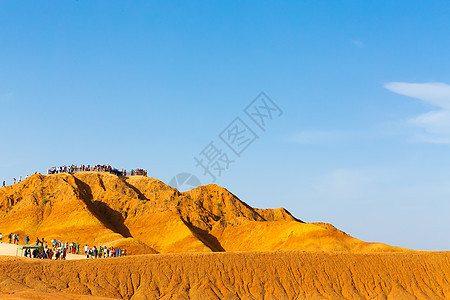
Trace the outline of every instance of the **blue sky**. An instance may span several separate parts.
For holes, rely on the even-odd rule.
[[[167,183],[178,173],[193,173],[204,185],[212,181],[194,161],[211,142],[233,161],[214,182],[225,187],[254,207],[285,207],[301,220],[328,222],[360,239],[425,250],[450,250],[450,155],[450,43],[449,4],[444,1],[246,1],[241,2],[181,1],[164,2],[138,1],[0,1],[0,180],[7,181],[58,165],[105,163],[121,168],[146,168],[150,175]],[[237,116],[259,137],[238,157],[217,137]],[[263,132],[245,113],[244,109],[262,90],[284,113],[274,115]]]

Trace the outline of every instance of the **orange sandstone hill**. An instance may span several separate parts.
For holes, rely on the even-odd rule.
[[[5,236],[10,232],[19,233],[22,242],[27,234],[33,242],[36,237],[93,245],[108,245],[127,248],[131,254],[171,253],[182,252],[262,251],[283,250],[322,250],[360,252],[381,251],[400,251],[407,250],[378,243],[367,243],[352,237],[328,224],[322,223],[306,223],[295,218],[286,209],[254,209],[224,188],[214,185],[201,186],[190,191],[182,193],[156,179],[141,176],[121,177],[107,173],[93,172],[78,172],[49,175],[34,175],[20,183],[0,189],[0,231]]]

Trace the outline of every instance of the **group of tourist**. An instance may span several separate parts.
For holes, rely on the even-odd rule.
[[[124,169],[119,170],[119,169],[111,167],[110,165],[79,165],[81,166],[73,165],[68,166],[53,167],[47,170],[47,174],[54,174],[72,172],[86,171],[107,172],[119,176],[125,176],[129,175],[131,176],[140,175],[147,176],[147,171],[142,169],[134,169],[128,172]]]
[[[92,248],[87,245],[86,244],[84,248],[85,250],[85,254],[88,259],[90,258],[92,259],[114,257],[122,257],[127,255],[127,250],[118,248],[103,246],[98,246],[100,247],[93,246]]]
[[[62,260],[66,259],[67,254],[80,254],[80,244],[73,242],[64,242],[54,239],[49,243],[43,238],[37,238],[34,246],[24,247],[24,256],[31,258]],[[116,247],[98,246],[89,247],[88,245],[84,245],[84,254],[89,259],[119,257],[127,256],[127,250]],[[15,233],[10,233],[8,236],[10,244],[19,244],[19,234]],[[29,245],[30,237],[27,235],[25,239],[26,245]],[[3,236],[0,232],[0,243],[2,243]]]
[[[62,173],[72,172],[87,171],[108,172],[115,175],[120,176],[135,176],[139,175],[143,176],[147,176],[147,170],[141,169],[132,169],[129,173],[124,169],[119,170],[119,169],[111,167],[110,165],[92,165],[94,166],[86,165],[79,165],[81,166],[73,165],[68,166],[53,167],[47,170],[47,175]],[[22,176],[20,176],[19,179],[13,178],[13,185],[22,181]],[[3,180],[2,187],[6,187],[6,182],[7,181]],[[26,178],[30,177],[28,174]],[[34,173],[37,174],[38,172]]]
[[[13,184],[20,183],[22,180],[22,176],[20,176],[19,179],[13,178]],[[6,182],[7,181],[3,180],[2,185],[2,187],[6,187],[7,185],[6,186]],[[30,176],[28,175],[25,177],[27,178]],[[38,174],[38,172],[34,173],[37,174]]]
[[[31,253],[30,249],[25,250],[25,257],[45,259],[50,259],[61,260],[65,260],[68,253],[72,253],[74,254],[79,252],[74,249],[79,249],[79,244],[71,243],[64,243],[55,239],[51,241],[50,246],[44,238],[38,239],[37,237],[35,245],[36,247]]]
[[[40,241],[38,237],[36,241],[36,246],[40,246],[43,251],[39,252],[38,249],[36,253],[34,250],[29,257],[45,259],[53,259],[53,254],[56,260],[65,260],[68,253],[69,254],[80,254],[80,244],[73,242],[70,243],[66,242],[58,241],[55,239],[51,241],[50,247],[43,237]],[[104,246],[93,246],[92,248],[85,244],[84,249],[84,253],[87,258],[98,258],[119,257],[128,255],[126,249],[123,249]]]
[[[10,233],[8,236],[9,242],[11,244],[18,244],[19,242],[19,234],[14,233]],[[3,236],[1,232],[0,235],[0,243],[2,243]]]
[[[33,250],[29,249],[25,249],[24,254],[25,257],[42,259],[59,260],[64,260],[66,259],[67,251],[66,249],[54,248],[49,248],[45,249],[41,247],[37,248],[33,248]]]
[[[114,168],[109,165],[78,165],[80,166],[74,165],[68,166],[53,167],[47,170],[47,175],[54,174],[72,172],[87,171],[108,172],[115,175],[120,176],[135,176],[139,175],[143,176],[147,176],[147,170],[141,169],[133,169],[128,172],[124,169],[120,169]],[[22,181],[22,176],[20,176],[19,179],[13,178],[13,185]],[[7,185],[5,180],[2,181],[2,187],[6,187]],[[28,175],[25,177],[27,178],[30,176]],[[38,175],[38,172],[34,173]]]

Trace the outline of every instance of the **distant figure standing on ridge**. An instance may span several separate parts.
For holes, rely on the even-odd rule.
[[[14,180],[14,184],[16,184],[16,178],[14,178],[13,182]]]
[[[20,176],[19,181],[20,183],[22,180],[22,176]]]
[[[6,185],[6,183],[4,179],[3,181],[3,187],[7,186]]]

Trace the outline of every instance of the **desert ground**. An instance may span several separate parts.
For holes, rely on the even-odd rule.
[[[71,299],[98,298],[102,297],[124,299],[450,299],[450,253],[349,253],[322,251],[271,251],[267,252],[195,253],[142,255],[114,259],[66,261],[50,261],[8,257],[0,257],[0,298],[11,299]]]

